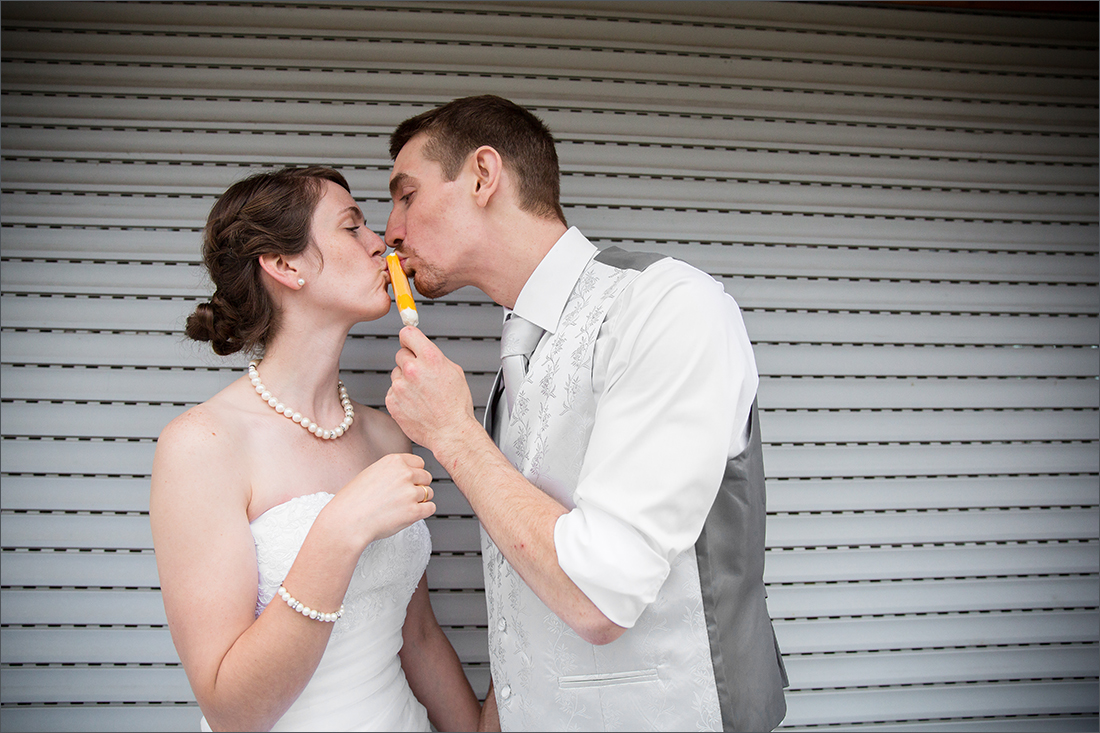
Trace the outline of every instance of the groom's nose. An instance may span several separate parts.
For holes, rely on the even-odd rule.
[[[404,237],[404,223],[402,219],[395,210],[390,215],[388,219],[384,235],[385,243],[389,246],[394,248],[398,247],[403,243]]]

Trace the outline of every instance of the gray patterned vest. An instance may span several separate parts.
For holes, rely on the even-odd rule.
[[[782,688],[787,683],[766,607],[763,579],[764,497],[763,466],[754,404],[750,447],[729,463],[723,486],[697,543],[676,558],[657,598],[619,639],[602,647],[589,644],[568,627],[530,590],[482,529],[482,549],[489,624],[488,645],[502,730],[771,730],[784,718],[785,710]],[[497,384],[486,414],[486,429],[499,436],[500,449],[526,478],[570,509],[597,407],[592,384],[593,351],[599,330],[615,298],[657,257],[608,248],[591,260],[569,298],[556,333],[544,336],[517,395],[513,412],[506,425],[495,426]]]

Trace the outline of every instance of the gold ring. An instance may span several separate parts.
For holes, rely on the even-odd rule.
[[[427,486],[423,486],[424,492],[424,499],[417,503],[425,503],[429,501],[429,489]]]

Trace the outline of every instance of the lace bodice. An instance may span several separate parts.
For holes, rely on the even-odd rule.
[[[350,631],[387,609],[399,608],[403,613],[426,567],[431,548],[430,534],[423,522],[419,522],[393,536],[371,543],[360,557],[344,600],[345,614],[333,629],[333,638]],[[257,617],[277,593],[316,517],[333,496],[325,491],[294,498],[269,510],[255,519],[250,525],[256,544],[259,577],[256,611]]]
[[[402,629],[408,604],[425,570],[431,550],[431,538],[423,520],[390,537],[372,542],[360,556],[344,599],[345,615],[335,624],[322,659],[308,685],[272,730],[429,730],[426,712],[408,688],[397,654],[402,644]],[[258,571],[257,617],[276,595],[317,515],[334,496],[323,491],[280,503],[255,519],[250,525],[256,547]]]

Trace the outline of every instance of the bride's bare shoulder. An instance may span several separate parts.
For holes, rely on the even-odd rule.
[[[153,463],[153,488],[185,485],[189,491],[196,490],[199,485],[212,484],[225,487],[226,482],[239,483],[247,490],[246,463],[248,432],[248,411],[242,398],[248,395],[238,380],[208,400],[192,407],[169,422],[159,435]]]
[[[209,399],[190,408],[172,420],[162,431],[158,439],[158,449],[163,445],[169,447],[177,443],[185,444],[195,442],[208,444],[220,442],[231,435],[243,421],[241,398],[243,392],[241,380],[237,380]]]

